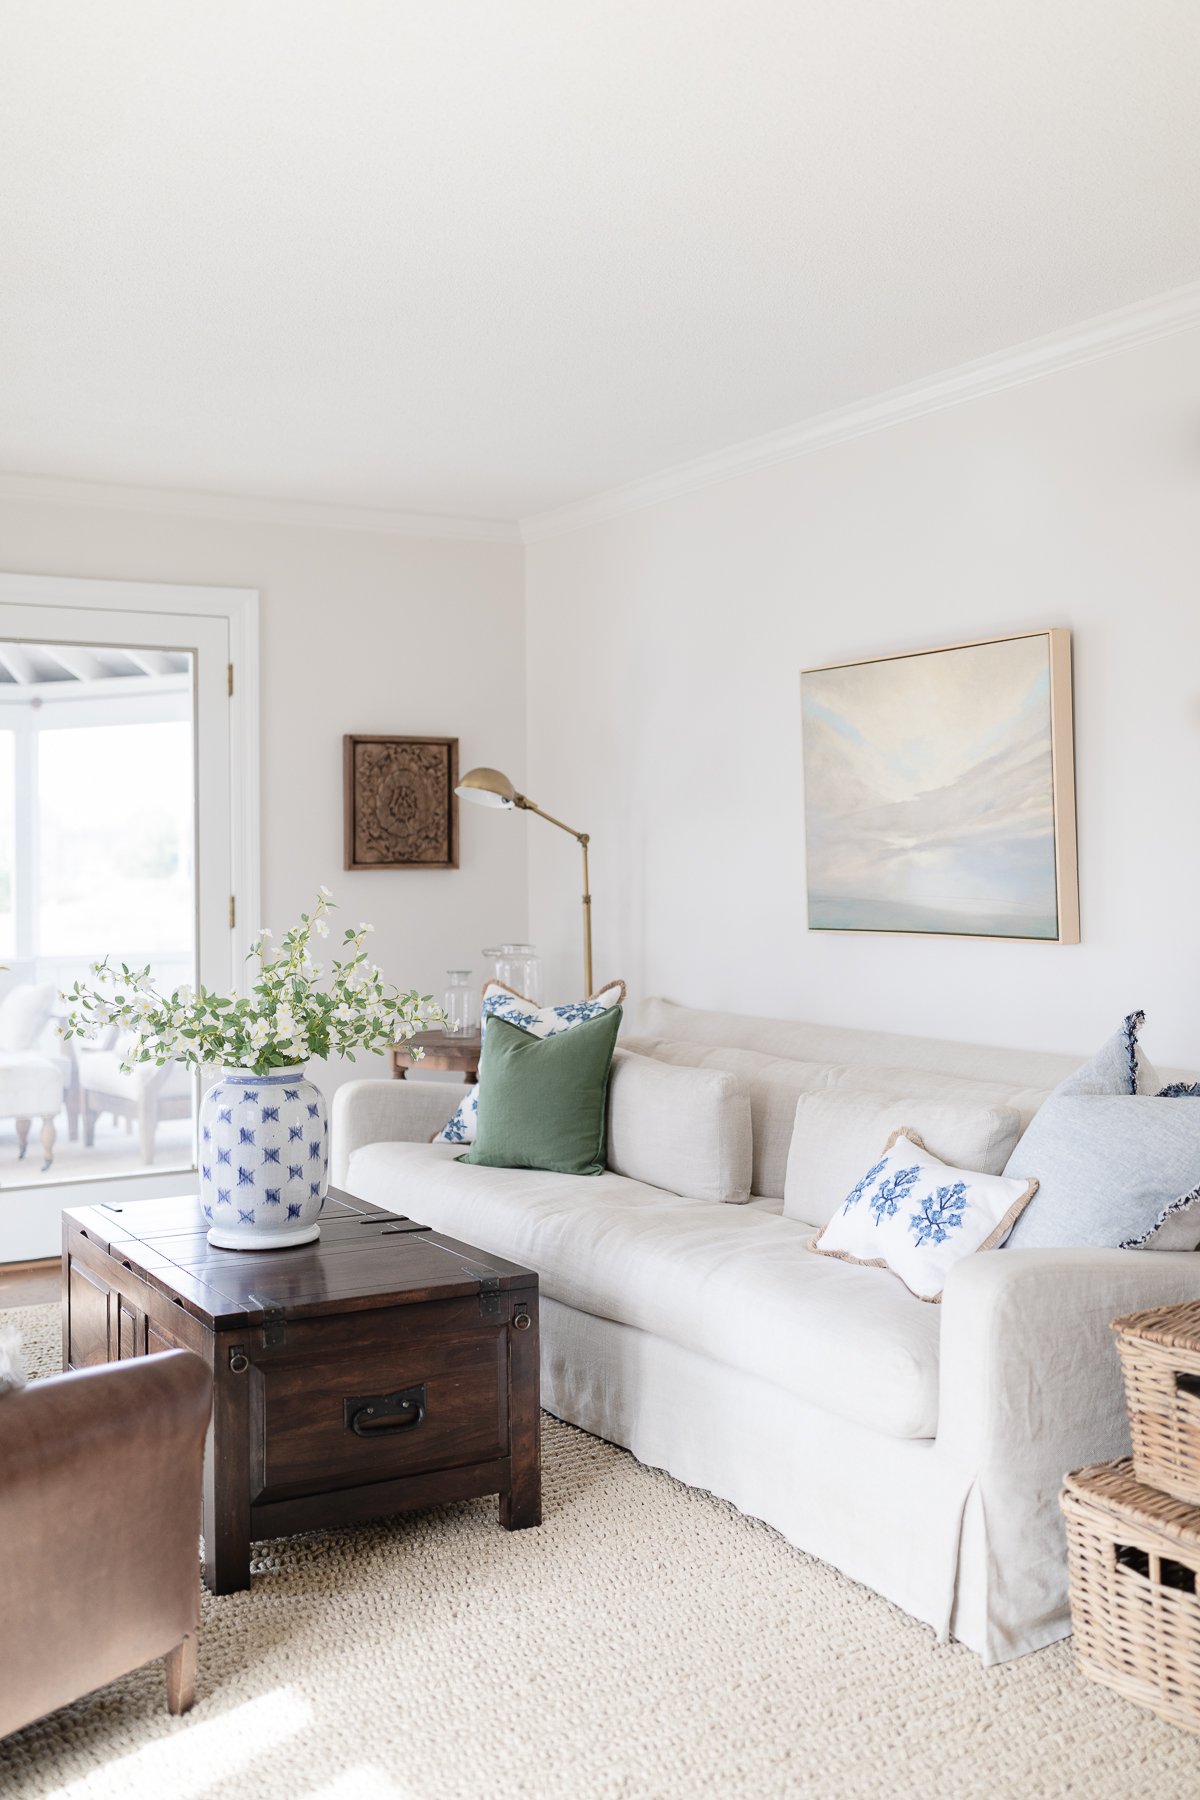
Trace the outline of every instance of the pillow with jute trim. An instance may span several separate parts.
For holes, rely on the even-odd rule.
[[[951,1268],[966,1256],[1001,1246],[1038,1187],[1037,1180],[1019,1180],[956,1168],[934,1156],[910,1127],[892,1133],[881,1157],[858,1180],[831,1221],[808,1244],[809,1249],[853,1263],[889,1269],[921,1300],[938,1303]]]
[[[626,984],[622,979],[609,982],[585,1000],[542,1007],[496,979],[490,979],[482,990],[481,1031],[485,1040],[489,1017],[502,1017],[539,1039],[554,1036],[602,1012],[622,1005],[626,996]],[[433,1142],[469,1144],[474,1141],[477,1126],[479,1087],[478,1081],[468,1091],[452,1117],[434,1137]]]

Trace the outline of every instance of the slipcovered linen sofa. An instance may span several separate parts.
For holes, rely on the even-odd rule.
[[[992,1663],[1041,1647],[1070,1631],[1059,1489],[1065,1470],[1128,1449],[1122,1387],[1108,1321],[1132,1309],[1200,1296],[1200,1254],[1110,1250],[1003,1250],[970,1256],[953,1270],[940,1306],[918,1301],[892,1273],[810,1253],[813,1225],[782,1211],[799,1096],[860,1091],[898,1101],[974,1100],[1025,1122],[1079,1059],[703,1011],[652,999],[620,1043],[663,1071],[662,1108],[672,1103],[669,1069],[746,1091],[748,1146],[702,1128],[705,1117],[731,1118],[728,1086],[699,1093],[690,1158],[672,1119],[635,1118],[641,1164],[653,1181],[614,1172],[631,1123],[610,1121],[609,1171],[597,1178],[462,1165],[461,1146],[429,1142],[453,1111],[462,1090],[429,1082],[356,1081],[337,1090],[333,1110],[334,1179],[351,1192],[538,1270],[542,1294],[543,1402],[551,1412],[732,1503]],[[729,1169],[743,1153],[751,1170],[748,1203],[729,1205]],[[617,1053],[610,1106],[618,1103],[621,1050]],[[638,1084],[642,1113],[655,1084]]]

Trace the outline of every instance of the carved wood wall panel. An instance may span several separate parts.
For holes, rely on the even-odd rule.
[[[444,738],[347,734],[344,738],[345,867],[352,870],[390,868],[458,868],[457,738]]]

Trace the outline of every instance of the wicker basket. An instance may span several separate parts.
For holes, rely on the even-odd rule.
[[[1112,1322],[1124,1373],[1132,1443],[1133,1468],[1139,1481],[1200,1507],[1200,1300],[1127,1315]]]
[[[1072,1619],[1076,1654],[1082,1672],[1177,1725],[1200,1733],[1200,1512],[1139,1483],[1128,1459],[1094,1466],[1067,1476],[1061,1500],[1067,1531]]]

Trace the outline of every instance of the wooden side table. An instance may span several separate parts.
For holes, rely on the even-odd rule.
[[[448,1033],[431,1031],[423,1033],[414,1041],[426,1052],[418,1064],[413,1062],[407,1044],[394,1045],[391,1050],[392,1075],[398,1079],[405,1079],[409,1070],[418,1067],[436,1071],[462,1073],[469,1085],[477,1081],[482,1040],[480,1032]]]

